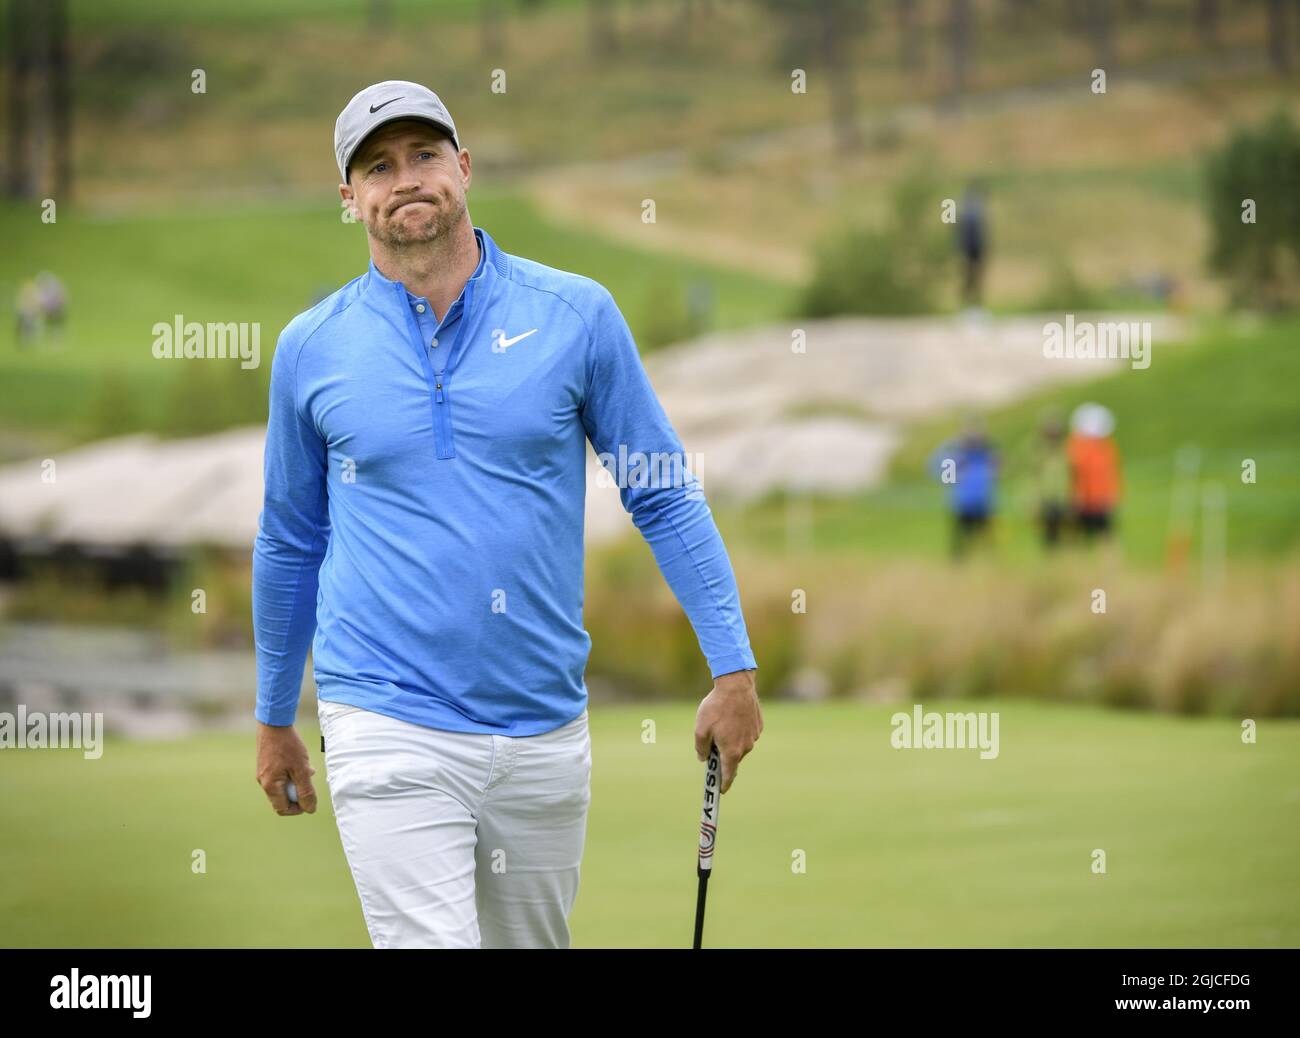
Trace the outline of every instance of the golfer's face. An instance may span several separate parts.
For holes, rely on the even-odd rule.
[[[429,125],[418,121],[400,121],[381,128],[367,139],[352,161],[349,172],[349,185],[343,185],[343,198],[353,197],[356,209],[372,237],[388,244],[399,245],[428,241],[454,228],[465,210],[465,191],[468,181],[468,161],[463,160],[451,140]]]

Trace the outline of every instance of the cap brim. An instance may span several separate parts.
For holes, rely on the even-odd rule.
[[[345,157],[343,171],[345,183],[353,160],[370,136],[383,127],[399,121],[410,120],[422,122],[437,128],[459,149],[459,143],[453,131],[447,125],[422,114],[397,112],[387,116],[369,128],[348,153]]]

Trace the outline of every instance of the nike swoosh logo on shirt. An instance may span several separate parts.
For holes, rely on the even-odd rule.
[[[538,331],[540,329],[535,328],[512,338],[507,339],[503,330],[499,329],[495,331],[496,340],[494,344],[495,350],[499,352],[503,351],[510,346]]]

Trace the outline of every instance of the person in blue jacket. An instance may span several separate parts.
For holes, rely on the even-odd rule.
[[[369,269],[288,322],[273,354],[264,471],[265,498],[253,551],[252,588],[257,667],[257,781],[278,815],[314,814],[316,799],[306,747],[293,729],[307,654],[311,649],[330,798],[371,940],[376,947],[567,947],[584,843],[591,774],[585,670],[591,642],[583,624],[583,545],[587,442],[611,470],[618,457],[620,498],[692,624],[714,682],[697,711],[693,746],[700,761],[718,744],[724,794],[762,731],[752,652],[729,557],[700,486],[648,379],[627,322],[602,283],[506,252],[467,212],[472,162],[441,99],[421,84],[390,80],[361,90],[344,108],[334,130],[341,199],[368,232]],[[678,459],[661,465],[621,465],[628,457]]]
[[[996,485],[999,462],[996,450],[985,434],[979,419],[971,418],[960,436],[945,443],[930,456],[930,470],[948,489],[948,499],[953,522],[951,548],[953,557],[959,559],[965,556],[973,540],[986,537],[996,505]]]

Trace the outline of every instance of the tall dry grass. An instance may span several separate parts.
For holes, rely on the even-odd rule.
[[[1102,554],[1067,553],[1030,567],[976,558],[961,565],[913,559],[888,562],[822,553],[772,556],[733,551],[749,634],[758,662],[761,697],[857,697],[881,702],[991,696],[1099,703],[1181,713],[1211,713],[1241,717],[1300,716],[1300,559],[1231,565],[1219,587],[1206,587],[1195,573],[1176,575],[1126,567]],[[594,642],[586,677],[593,696],[644,699],[701,697],[711,681],[694,632],[643,542],[635,538],[590,553],[583,615]],[[101,586],[51,576],[16,586],[4,611],[10,619],[119,624],[160,629],[179,648],[252,646],[248,561],[224,559],[216,552],[195,560],[164,597],[106,592]],[[207,610],[196,615],[190,599],[194,588],[205,589]],[[1105,612],[1094,612],[1094,591],[1105,591]]]
[[[1300,715],[1300,561],[1231,566],[1218,587],[1207,587],[1196,573],[1172,574],[1127,568],[1104,554],[1065,554],[1032,567],[1010,567],[981,559],[958,565],[914,560],[887,563],[821,555],[775,558],[733,554],[750,636],[759,665],[760,696],[827,694],[881,700],[1024,696],[1053,701],[1083,701],[1172,712],[1254,716]],[[642,695],[697,695],[709,678],[693,634],[643,545],[628,545],[599,554],[589,566],[586,617],[594,642],[588,682]],[[796,612],[798,592],[806,596],[806,612]]]

